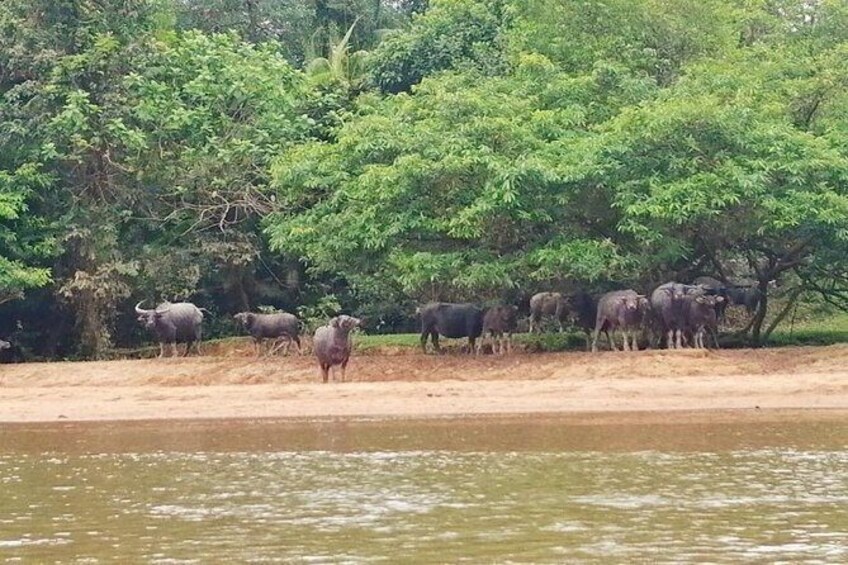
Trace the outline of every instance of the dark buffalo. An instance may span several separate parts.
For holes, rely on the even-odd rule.
[[[422,350],[426,353],[426,345],[429,336],[437,353],[441,351],[439,344],[439,335],[450,338],[457,338],[468,337],[469,353],[475,352],[475,342],[482,334],[484,311],[478,306],[468,303],[429,303],[419,309],[421,320],[421,335],[420,339]]]
[[[568,308],[565,297],[561,293],[555,292],[541,292],[532,296],[530,300],[530,334],[540,330],[540,324],[543,318],[548,317],[553,317],[557,322],[559,327],[559,331],[563,332],[563,321],[567,318],[568,312]]]
[[[234,315],[235,319],[242,324],[254,340],[257,355],[261,355],[263,341],[267,339],[272,340],[272,344],[276,344],[279,340],[284,339],[288,350],[288,345],[293,342],[296,344],[298,352],[302,353],[300,338],[300,324],[298,318],[292,314],[283,312],[268,314],[263,314],[247,312],[242,312]],[[275,352],[276,346],[271,352]]]
[[[743,306],[749,315],[754,313],[758,306],[762,296],[760,291],[757,287],[749,286],[735,286],[728,289],[728,297],[730,305],[739,306]]]
[[[719,347],[717,335],[718,325],[717,307],[725,301],[724,296],[692,293],[684,296],[685,308],[684,306],[686,333],[692,336],[692,347],[703,349],[708,347],[704,338],[708,331],[718,349]]]
[[[704,289],[707,295],[721,296],[724,300],[717,301],[715,306],[717,318],[720,321],[724,320],[726,309],[730,301],[730,293],[732,287],[715,278],[707,276],[703,276],[695,279],[693,284]]]
[[[196,344],[197,353],[200,354],[201,328],[203,317],[201,309],[191,303],[175,303],[163,302],[154,309],[146,310],[141,308],[141,301],[135,308],[138,321],[146,328],[153,333],[160,346],[160,358],[165,357],[165,345],[170,344],[173,357],[177,355],[176,343],[186,343],[186,348],[184,356],[188,355],[193,344]]]
[[[341,315],[331,319],[327,324],[316,329],[313,339],[313,351],[318,360],[321,370],[323,383],[328,383],[330,369],[335,366],[341,366],[341,381],[345,381],[346,367],[349,361],[352,345],[350,333],[353,329],[361,325],[361,319],[345,315]]]
[[[493,344],[492,346],[493,352],[500,354],[512,352],[512,335],[515,331],[517,327],[518,315],[518,308],[513,305],[497,305],[486,309],[483,317],[482,334],[483,337],[477,347],[478,353],[487,334],[492,337]]]
[[[685,297],[690,294],[704,295],[706,290],[701,287],[673,282],[669,282],[659,286],[652,292],[650,300],[653,321],[656,325],[657,330],[666,341],[666,348],[683,348],[686,328],[687,302]]]
[[[591,344],[591,335],[596,323],[597,313],[597,304],[594,298],[588,293],[584,291],[579,291],[570,297],[570,309],[573,320],[576,326],[584,332],[586,339],[586,351],[590,350]]]
[[[621,332],[623,341],[623,351],[631,350],[630,337],[632,337],[632,350],[637,351],[638,347],[637,337],[641,329],[642,321],[648,304],[645,296],[631,290],[609,292],[601,296],[597,305],[597,313],[592,346],[592,351],[596,353],[598,337],[601,331],[605,332],[611,349],[617,350],[614,341],[615,330]]]

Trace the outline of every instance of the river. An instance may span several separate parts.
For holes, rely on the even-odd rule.
[[[278,421],[265,420],[14,425],[0,427],[0,560],[5,562],[126,563],[294,562],[301,563],[507,563],[769,562],[848,563],[848,421],[651,422],[643,420],[600,422],[538,416],[475,419]]]

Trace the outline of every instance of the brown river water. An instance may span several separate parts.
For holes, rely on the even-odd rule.
[[[638,418],[598,421],[542,416],[471,419],[279,421],[270,420],[0,425],[0,562],[123,563],[373,563],[667,563],[737,562],[848,563],[848,421],[644,421]]]

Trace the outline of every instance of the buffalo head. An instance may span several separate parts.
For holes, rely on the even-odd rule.
[[[157,321],[161,319],[170,309],[169,304],[161,305],[155,309],[142,309],[141,307],[142,301],[137,304],[135,308],[137,315],[137,320],[146,328],[151,329],[155,327]]]
[[[248,312],[240,312],[233,316],[236,321],[240,323],[245,327],[249,327],[252,323],[255,316],[254,313]]]
[[[330,327],[341,329],[345,331],[349,331],[361,325],[362,321],[357,318],[345,315],[341,315],[331,319],[329,322]]]

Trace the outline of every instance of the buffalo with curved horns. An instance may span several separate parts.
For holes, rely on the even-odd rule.
[[[188,356],[193,344],[196,344],[196,352],[200,355],[201,327],[203,316],[202,310],[192,303],[183,302],[177,303],[163,302],[154,309],[142,309],[140,301],[135,308],[137,318],[141,325],[151,331],[159,343],[160,349],[159,358],[165,357],[165,344],[171,345],[172,356],[177,356],[177,343],[186,343],[186,348],[184,356]]]

